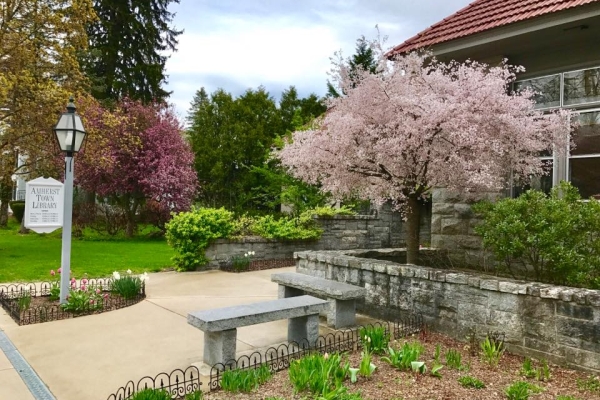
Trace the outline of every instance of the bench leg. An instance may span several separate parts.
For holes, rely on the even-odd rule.
[[[278,287],[278,297],[279,299],[291,297],[295,297],[304,295],[304,293],[302,290],[287,286],[279,284]]]
[[[319,334],[319,318],[318,314],[303,317],[291,318],[288,321],[288,342],[297,342],[300,346],[306,339],[310,347],[314,347]]]
[[[236,349],[237,329],[231,329],[218,332],[204,332],[204,349],[203,360],[205,364],[212,366],[218,363],[224,364],[231,360],[235,360],[236,354]]]
[[[327,322],[328,326],[336,328],[336,329],[341,328],[355,326],[356,324],[355,300],[341,300],[329,299],[330,303],[330,308],[327,317]]]

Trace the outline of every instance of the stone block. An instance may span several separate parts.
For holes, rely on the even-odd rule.
[[[489,313],[489,309],[485,306],[477,304],[458,302],[457,318],[461,321],[480,324],[486,324],[488,317]]]
[[[499,290],[499,281],[494,279],[481,279],[480,282],[480,289],[484,290],[497,291]]]
[[[389,294],[388,287],[380,285],[365,283],[365,289],[367,290],[365,298],[365,302],[370,305],[374,306],[378,306],[385,307],[389,304]]]
[[[517,295],[499,292],[490,292],[488,295],[488,305],[490,309],[495,310],[514,313],[518,314],[520,311],[520,306],[521,302]]]
[[[588,320],[594,320],[594,310],[592,307],[588,306],[579,305],[568,302],[561,302],[563,301],[557,303],[556,308],[556,312],[558,316],[577,319]]]
[[[593,321],[589,321],[569,318],[559,318],[556,322],[556,331],[559,335],[582,339],[594,343],[600,343],[600,326]]]
[[[473,215],[472,207],[468,204],[458,203],[454,205],[454,208],[457,216],[462,219],[470,219]]]
[[[597,374],[600,370],[600,356],[596,353],[578,349],[569,347],[563,347],[561,346],[559,350],[564,357],[566,362],[571,365],[577,368],[585,367],[594,370]]]
[[[454,214],[454,204],[450,203],[433,203],[432,206],[432,216],[435,215],[453,216]]]
[[[466,285],[468,284],[468,280],[470,276],[468,274],[458,273],[447,273],[446,276],[446,282],[456,284]]]
[[[600,307],[600,292],[596,291],[589,291],[587,295],[586,300],[586,304],[588,304],[595,307]]]
[[[387,269],[388,265],[384,263],[372,263],[372,267],[374,272],[383,274],[387,273]]]
[[[405,266],[401,265],[400,268],[400,272],[403,277],[414,277],[415,275],[416,268],[409,266]]]
[[[429,279],[430,274],[430,270],[422,267],[416,267],[415,270],[414,276],[415,278],[424,279]]]
[[[518,283],[505,281],[501,281],[500,283],[499,281],[499,291],[504,293],[517,294],[526,294],[527,292],[527,284]]]
[[[446,217],[442,218],[441,225],[441,235],[467,235],[468,231],[469,224],[467,220],[455,218],[450,218]]]
[[[402,265],[392,264],[391,265],[387,265],[387,274],[391,276],[392,277],[396,277],[401,275],[401,271]]]
[[[355,300],[339,300],[331,299],[331,306],[327,315],[327,325],[336,329],[351,327],[356,325],[356,319],[355,315],[356,313]]]
[[[229,329],[224,331],[212,332],[204,331],[204,339],[203,362],[208,365],[214,365],[218,363],[224,364],[229,361],[236,359],[236,351],[237,329]]]
[[[306,339],[311,347],[315,345],[319,335],[319,314],[315,314],[301,317],[291,318],[288,321],[288,342],[304,343],[302,342]]]
[[[468,276],[467,284],[470,286],[478,288],[480,287],[480,283],[481,279],[478,277],[474,276],[470,276],[469,278]]]
[[[446,280],[446,273],[443,271],[430,271],[430,280],[438,282],[445,282]]]
[[[375,276],[373,272],[371,271],[366,270],[362,270],[361,272],[362,278],[362,282],[366,284],[374,284],[375,282]]]
[[[434,234],[440,234],[442,231],[442,216],[440,215],[433,215],[431,218],[431,233]]]
[[[556,299],[560,299],[562,292],[565,289],[562,287],[546,287],[540,289],[540,297],[543,298]]]

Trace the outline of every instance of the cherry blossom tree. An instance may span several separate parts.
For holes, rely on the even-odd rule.
[[[349,73],[349,68],[342,60],[334,64],[334,79],[346,95],[330,99],[327,113],[316,130],[295,132],[291,140],[277,155],[293,175],[309,183],[320,183],[322,188],[339,198],[351,194],[380,203],[391,201],[397,210],[404,212],[407,220],[407,262],[414,263],[418,260],[419,238],[419,202],[426,199],[433,187],[444,187],[461,191],[498,190],[505,186],[512,170],[513,177],[525,180],[545,172],[538,154],[558,144],[557,148],[564,148],[570,129],[570,119],[567,111],[545,114],[534,110],[533,92],[511,93],[510,84],[523,69],[503,64],[493,67],[475,62],[457,63],[440,63],[428,53],[412,53],[390,59],[380,56],[377,73],[366,71]]]
[[[189,209],[197,191],[197,176],[193,167],[194,155],[182,134],[183,128],[174,113],[173,109],[162,103],[144,105],[137,101],[125,100],[118,103],[114,110],[108,110],[97,104],[87,107],[83,115],[85,127],[89,135],[89,140],[77,161],[76,183],[85,190],[110,199],[123,210],[127,221],[126,234],[132,236],[136,227],[136,216],[143,207],[152,214],[155,224],[162,227],[170,217],[170,213]]]

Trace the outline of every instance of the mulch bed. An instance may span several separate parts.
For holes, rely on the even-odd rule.
[[[522,377],[520,372],[524,359],[523,357],[506,353],[502,356],[499,366],[494,368],[485,363],[477,356],[470,356],[468,346],[440,334],[428,333],[426,342],[422,343],[427,348],[420,361],[425,361],[429,371],[423,375],[416,375],[411,372],[397,370],[382,360],[380,356],[373,355],[373,363],[378,367],[370,379],[360,377],[357,383],[344,382],[350,392],[360,391],[364,399],[381,400],[389,399],[449,400],[457,399],[470,400],[507,399],[505,389],[516,381],[526,381],[544,388],[543,393],[530,395],[531,400],[554,400],[559,395],[569,395],[581,400],[600,400],[600,391],[579,390],[578,381],[590,378],[590,374],[559,367],[551,364],[551,377],[548,383]],[[222,399],[257,400],[272,397],[299,400],[305,398],[313,398],[308,393],[294,394],[289,380],[288,371],[284,370],[276,374],[265,384],[256,391],[248,394],[234,394],[223,391],[213,392],[205,395],[205,399],[215,400]],[[445,355],[450,347],[461,352],[463,364],[470,363],[470,370],[466,372],[450,369],[446,366],[441,370],[442,378],[437,378],[429,375],[434,355],[436,343],[442,347],[440,361],[445,364]],[[458,378],[467,374],[484,382],[486,386],[484,389],[470,389],[462,387],[458,382]],[[355,353],[348,355],[352,367],[358,367],[361,356]],[[405,340],[401,339],[395,345],[400,346]]]
[[[230,265],[220,267],[221,270],[227,272],[238,273],[271,269],[281,268],[295,266],[295,259],[281,259],[261,260],[251,261],[247,270],[236,270]]]

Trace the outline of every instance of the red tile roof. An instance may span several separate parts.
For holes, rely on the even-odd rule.
[[[460,38],[509,24],[534,18],[542,15],[560,11],[600,1],[600,0],[477,0],[469,5],[392,49],[389,54],[404,53],[419,48],[426,47]]]

